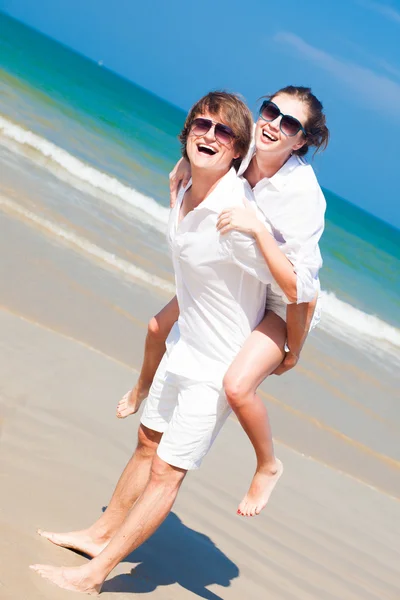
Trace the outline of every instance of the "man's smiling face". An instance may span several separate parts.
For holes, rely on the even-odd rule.
[[[196,118],[207,119],[213,121],[213,124],[207,132],[200,135],[196,135],[194,126],[193,124],[187,139],[186,150],[192,168],[202,169],[206,169],[210,171],[225,173],[230,169],[233,160],[239,156],[235,149],[234,139],[225,144],[220,142],[215,135],[215,124],[220,123],[229,126],[224,120],[222,115],[214,115],[206,112],[201,114],[196,115]]]

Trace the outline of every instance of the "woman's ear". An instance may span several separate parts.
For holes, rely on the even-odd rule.
[[[302,135],[302,139],[294,146],[293,145],[292,151],[296,151],[303,147],[307,142],[307,141]]]

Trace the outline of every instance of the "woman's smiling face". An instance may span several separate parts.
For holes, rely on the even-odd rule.
[[[302,147],[306,142],[304,135],[300,130],[295,136],[286,136],[280,129],[280,123],[282,116],[278,116],[274,121],[267,122],[260,117],[257,121],[255,135],[255,141],[257,152],[266,153],[282,156],[289,155],[294,151]],[[306,130],[308,116],[307,106],[301,101],[295,97],[284,94],[278,94],[271,99],[278,107],[283,114],[292,116],[298,120]]]

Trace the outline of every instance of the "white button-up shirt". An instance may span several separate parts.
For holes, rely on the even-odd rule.
[[[170,214],[167,237],[172,253],[180,315],[167,340],[168,362],[167,371],[195,380],[220,381],[246,339],[264,316],[266,296],[266,284],[270,284],[273,279],[253,237],[236,231],[221,235],[216,228],[219,213],[225,208],[238,205],[243,206],[244,184],[232,168],[221,180],[213,191],[206,199],[179,222],[180,211],[185,190],[181,190],[176,203]],[[268,226],[260,211],[258,216]]]
[[[326,208],[326,202],[312,167],[307,162],[296,155],[292,155],[277,173],[272,178],[264,178],[254,187],[253,192],[257,205],[271,225],[273,235],[282,250],[293,265],[297,276],[297,302],[309,302],[314,298],[320,287],[318,273],[322,265],[322,260],[318,244],[324,229],[324,216]],[[248,154],[242,162],[238,174],[242,175],[247,168],[255,152],[254,143]],[[281,294],[280,289],[274,281],[271,287],[272,291]]]

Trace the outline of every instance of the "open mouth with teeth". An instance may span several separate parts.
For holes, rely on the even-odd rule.
[[[276,138],[274,137],[265,130],[263,130],[263,137],[264,137],[273,142],[276,142],[278,138]]]
[[[210,146],[202,144],[201,144],[197,146],[198,151],[201,153],[211,156],[215,155],[217,152],[217,150],[216,150]]]

